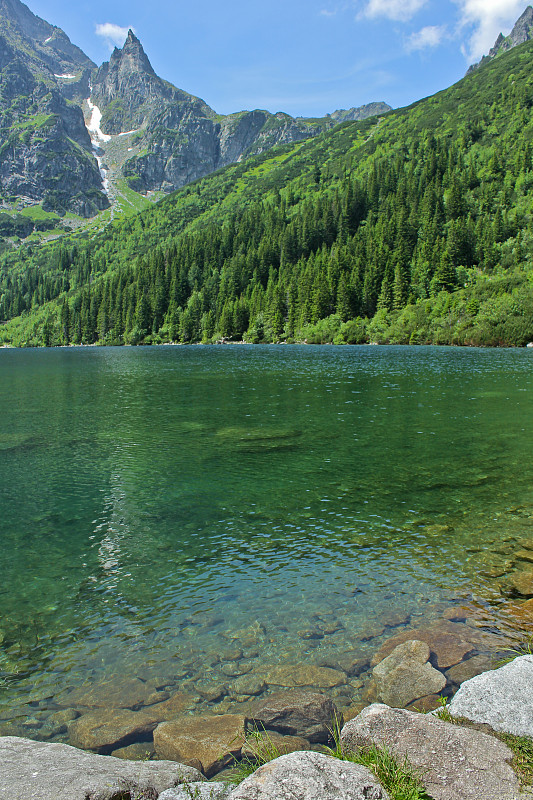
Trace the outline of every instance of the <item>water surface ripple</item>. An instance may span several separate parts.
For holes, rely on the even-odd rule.
[[[0,707],[15,708],[32,696],[51,707],[66,689],[117,674],[149,678],[173,674],[193,682],[202,678],[211,653],[215,666],[242,629],[260,631],[260,653],[243,653],[252,663],[326,663],[329,655],[349,649],[375,650],[399,616],[413,625],[437,616],[447,604],[470,594],[497,607],[502,589],[489,570],[503,542],[518,541],[530,529],[533,488],[531,401],[533,353],[525,350],[374,347],[197,347],[0,350],[0,695]],[[307,630],[330,620],[331,632],[314,639]]]

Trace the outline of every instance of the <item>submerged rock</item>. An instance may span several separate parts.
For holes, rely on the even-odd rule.
[[[373,669],[373,677],[376,683],[377,698],[387,705],[402,708],[420,698],[440,692],[446,685],[446,679],[443,674],[432,667],[429,663],[430,649],[426,642],[411,640],[399,645],[382,661]]]
[[[268,685],[276,686],[293,687],[309,686],[315,688],[330,688],[341,685],[346,684],[346,677],[345,673],[329,668],[310,665],[280,665],[282,666],[265,667],[265,679]]]
[[[337,708],[331,699],[326,695],[297,689],[293,689],[268,696],[254,707],[245,721],[246,728],[273,730],[285,735],[300,736],[313,743],[324,743],[330,740],[337,716],[341,725],[343,716],[338,714]]]
[[[136,740],[148,737],[157,725],[157,720],[151,715],[141,712],[135,712],[124,709],[99,710],[101,709],[83,715],[78,719],[71,723],[68,730],[70,743],[75,747],[102,753],[108,753],[117,748],[125,746]]]
[[[343,761],[316,752],[299,752],[280,757],[264,765],[235,788],[229,796],[229,800],[388,800],[388,795],[370,771],[363,766]]]
[[[446,671],[446,675],[451,684],[460,685],[483,672],[493,668],[492,659],[487,655],[476,655],[450,668]]]
[[[38,742],[14,737],[0,738],[0,797],[9,800],[93,800],[114,800],[118,797],[133,796],[156,797],[167,788],[176,786],[185,781],[202,781],[203,777],[196,769],[179,764],[162,761],[156,762],[134,763],[119,759],[85,752],[67,745]]]
[[[244,720],[242,716],[227,714],[220,715],[183,717],[174,721],[161,723],[154,731],[154,744],[157,755],[161,758],[188,763],[199,768],[208,777],[215,775],[239,757],[244,743]]]
[[[112,751],[111,755],[116,758],[118,758],[135,761],[144,761],[151,760],[155,754],[155,750],[152,742],[138,742]]]
[[[149,707],[148,714],[159,722],[167,721],[176,717],[192,705],[192,694],[185,692],[176,692],[163,702],[155,704]]]
[[[526,597],[533,597],[533,566],[529,566],[512,574],[509,581],[510,590],[514,593]]]
[[[457,717],[464,717],[474,722],[488,724],[496,731],[506,732],[520,736],[533,737],[533,655],[525,655],[500,668],[477,676],[463,683],[448,707],[451,714]]]
[[[434,800],[492,800],[518,800],[520,789],[518,780],[510,765],[513,755],[509,748],[496,738],[480,732],[441,721],[432,716],[400,709],[392,709],[384,705],[372,705],[362,711],[360,715],[346,724],[341,733],[341,745],[348,752],[374,744],[386,747],[402,761],[406,756],[411,765],[420,769],[420,777],[429,796]]]
[[[136,678],[127,679],[115,678],[112,680],[108,680],[77,688],[62,696],[60,702],[62,706],[71,708],[75,707],[98,708],[108,709],[113,708],[128,708],[135,709],[168,700],[169,696],[168,692],[158,691],[153,683],[140,680]]]
[[[405,630],[389,639],[381,646],[372,659],[371,665],[375,666],[386,657],[399,645],[409,640],[414,640],[426,642],[430,649],[430,657],[435,666],[443,670],[448,668],[462,661],[465,656],[473,651],[479,643],[481,638],[477,631],[462,624],[449,622],[445,620],[441,620],[431,626],[417,629]]]

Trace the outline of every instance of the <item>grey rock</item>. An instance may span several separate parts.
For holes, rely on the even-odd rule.
[[[245,780],[229,795],[229,800],[388,800],[388,795],[369,770],[362,766],[339,760],[316,752],[299,752],[282,756],[266,764]]]
[[[373,671],[373,677],[376,683],[378,699],[387,705],[402,708],[422,697],[440,692],[446,685],[446,679],[443,674],[429,664],[430,649],[427,643],[422,641],[411,640],[398,645],[393,652],[377,665]]]
[[[326,695],[299,689],[295,689],[270,695],[253,707],[245,721],[245,727],[272,730],[286,735],[301,736],[313,743],[324,743],[329,740],[336,715],[342,720],[333,701]]]
[[[347,110],[343,109],[338,110],[328,115],[339,123],[349,121],[360,121],[372,116],[382,115],[392,110],[391,106],[384,102],[375,102],[358,107],[353,107]]]
[[[131,30],[122,49],[115,49],[109,60],[93,73],[91,100],[103,111],[102,130],[111,135],[133,130],[137,131],[132,154],[122,158],[120,168],[132,187],[140,192],[155,190],[170,192],[225,166],[265,152],[274,146],[308,139],[347,120],[362,119],[390,110],[389,106],[379,103],[337,112],[319,121],[293,117],[281,112],[273,114],[263,110],[243,111],[221,117],[201,99],[175,87],[157,76],[140,42]],[[101,147],[106,152],[107,144]]]
[[[127,178],[131,188],[143,193],[154,190],[170,192],[223,167],[266,151],[274,146],[309,139],[347,120],[364,119],[390,109],[383,102],[336,112],[319,120],[295,118],[283,113],[272,114],[263,110],[244,111],[226,116],[217,115],[204,101],[158,77],[136,35],[130,30],[122,50],[116,47],[109,60],[98,68],[60,29],[34,15],[20,0],[0,0],[0,124],[6,144],[0,155],[0,187],[4,196],[22,198],[26,204],[44,203],[44,210],[71,211],[89,218],[109,205],[83,116],[89,113],[87,97],[102,110],[102,130],[113,137],[110,142],[102,142],[98,152],[111,184],[110,196],[113,200],[117,179]],[[0,235],[29,236],[37,225],[21,216],[16,223],[6,217],[0,220]],[[117,136],[129,132],[127,139]]]
[[[518,800],[520,788],[518,780],[510,765],[512,753],[508,747],[494,737],[478,731],[441,721],[432,716],[400,709],[392,709],[382,704],[375,704],[363,710],[356,718],[346,724],[341,733],[341,744],[347,752],[373,744],[384,746],[401,759],[406,758],[412,765],[420,770],[420,776],[428,794],[434,800],[492,800]]]
[[[464,717],[473,721],[490,725],[494,730],[522,736],[533,737],[533,655],[525,655],[498,669],[483,673],[463,683],[448,707],[451,714],[457,717]]]
[[[0,156],[0,186],[3,195],[22,197],[29,203],[43,202],[48,210],[69,211],[88,216],[109,205],[102,191],[102,182],[97,163],[93,155],[81,108],[68,102],[57,75],[69,73],[76,76],[74,83],[78,83],[94,66],[93,62],[72,44],[64,32],[37,17],[20,0],[0,0],[0,126],[3,132],[4,147]]]
[[[203,777],[196,769],[168,761],[150,762],[130,762],[108,756],[94,755],[63,744],[51,744],[14,737],[0,738],[0,797],[9,800],[80,800],[114,800],[120,793],[128,791],[134,796],[143,791],[148,796],[154,796],[185,781],[202,781]]]
[[[212,782],[196,783],[192,782],[184,786],[168,789],[161,793],[158,800],[191,800],[192,797],[195,800],[227,800],[234,786],[220,782]]]

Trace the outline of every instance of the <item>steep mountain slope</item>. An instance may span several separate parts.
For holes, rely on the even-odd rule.
[[[25,66],[34,72],[46,68],[50,73],[60,75],[71,73],[86,69],[94,69],[95,65],[79,48],[72,44],[67,35],[59,28],[52,25],[33,14],[27,6],[18,0],[0,0],[0,33],[12,47],[25,56]]]
[[[99,68],[60,30],[34,15],[20,0],[0,0],[0,39],[2,54],[0,81],[0,202],[5,212],[0,231],[3,235],[26,235],[33,230],[26,216],[21,226],[20,208],[41,204],[44,211],[69,212],[89,218],[113,204],[110,217],[146,205],[147,197],[158,199],[154,193],[168,193],[233,162],[264,151],[277,144],[303,140],[328,129],[344,118],[360,118],[389,110],[387,104],[375,104],[317,120],[294,119],[287,114],[271,114],[265,111],[242,112],[224,117],[216,114],[205,102],[157,77],[137,37],[130,31],[123,49],[115,49],[109,61]]]
[[[500,33],[493,47],[490,51],[488,55],[483,57],[480,62],[471,66],[467,74],[471,73],[491,60],[515,47],[533,39],[533,6],[528,6],[515,24],[509,36],[505,37]]]
[[[137,37],[130,29],[123,49],[116,48],[109,61],[105,63],[92,75],[90,100],[102,113],[101,128],[105,135],[112,137],[110,145],[101,139],[100,144],[106,166],[108,152],[114,162],[110,175],[111,181],[122,174],[127,177],[130,187],[144,194],[150,191],[170,192],[231,163],[265,151],[277,144],[303,140],[330,128],[345,118],[362,118],[390,110],[389,105],[377,103],[319,120],[295,119],[284,113],[273,114],[259,110],[223,116],[216,114],[204,101],[177,88],[157,76]],[[124,137],[122,150],[117,152],[117,137]]]
[[[499,57],[446,91],[383,118],[345,124],[310,140],[277,148],[198,181],[136,217],[113,225],[97,238],[79,236],[55,245],[6,254],[0,270],[0,319],[12,319],[0,328],[0,340],[19,344],[181,342],[243,337],[253,342],[296,338],[310,341],[499,344],[525,344],[533,339],[533,239],[531,235],[533,184],[533,42],[528,42]]]
[[[109,204],[102,192],[101,176],[94,158],[81,109],[65,97],[61,91],[60,83],[78,83],[95,66],[78,48],[71,44],[65,33],[36,17],[20,0],[0,0],[0,201],[3,207],[11,209],[14,203],[33,204],[42,202],[44,209],[68,211],[87,217]]]

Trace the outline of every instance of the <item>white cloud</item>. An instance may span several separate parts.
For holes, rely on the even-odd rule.
[[[362,13],[365,16],[372,18],[383,16],[393,20],[405,21],[411,19],[422,7],[426,5],[428,0],[369,0]]]
[[[436,47],[441,43],[446,33],[446,26],[426,26],[419,31],[412,34],[409,37],[406,44],[406,48],[408,52],[419,50],[423,50]]]
[[[114,46],[122,47],[128,34],[129,27],[123,27],[109,22],[102,24],[97,24],[95,30],[96,34],[106,40],[107,44],[112,48]]]
[[[474,27],[469,40],[469,51],[466,55],[470,61],[478,60],[483,55],[488,53],[500,32],[508,33],[525,8],[526,4],[525,0],[453,0],[460,7],[461,15],[461,27]]]

